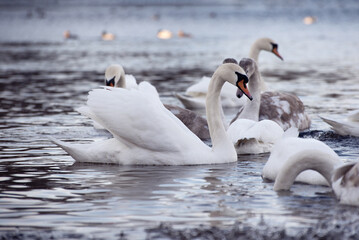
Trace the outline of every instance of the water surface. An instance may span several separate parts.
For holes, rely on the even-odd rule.
[[[328,126],[320,120],[319,115],[340,119],[359,106],[359,60],[357,51],[359,35],[359,7],[356,1],[305,1],[300,3],[296,1],[268,1],[210,4],[171,1],[167,6],[154,1],[147,7],[138,2],[132,5],[125,1],[120,4],[110,1],[104,4],[76,2],[59,3],[51,2],[42,6],[30,3],[4,1],[0,5],[0,58],[0,229],[2,236],[9,237],[13,236],[78,239],[159,238],[193,237],[194,232],[204,237],[239,233],[244,226],[247,232],[274,237],[284,229],[286,235],[312,237],[316,229],[324,236],[352,236],[359,225],[357,208],[339,205],[329,188],[320,186],[294,185],[291,192],[279,194],[273,191],[273,183],[262,181],[261,171],[269,155],[240,156],[238,163],[200,166],[123,166],[79,164],[48,140],[48,136],[70,141],[85,143],[110,137],[106,132],[95,130],[90,120],[78,114],[75,109],[85,103],[88,91],[102,85],[104,68],[113,63],[119,63],[139,81],[148,81],[155,85],[164,103],[181,105],[172,93],[181,92],[204,76],[210,76],[225,57],[243,58],[247,56],[251,43],[259,37],[268,36],[278,42],[284,63],[269,53],[261,53],[259,63],[263,78],[271,89],[294,92],[302,99],[313,122],[311,130],[301,133],[301,137],[316,138],[328,144],[345,160],[358,161],[358,139],[353,137],[341,137],[331,132]],[[155,36],[159,28],[167,28],[175,33],[181,29],[194,37],[159,40]],[[111,42],[101,41],[99,35],[104,30],[115,33],[117,38]],[[62,34],[67,28],[79,36],[77,40],[62,40]],[[318,20],[314,25],[304,25],[302,19],[311,14]],[[236,113],[236,109],[225,109],[227,121]],[[342,230],[349,225],[352,232]]]

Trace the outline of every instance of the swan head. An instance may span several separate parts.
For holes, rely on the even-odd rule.
[[[255,72],[259,69],[257,69],[257,65],[255,61],[256,60],[254,60],[250,58],[244,58],[240,60],[239,65],[245,72],[248,77],[250,78],[253,74]]]
[[[247,85],[249,81],[249,80],[244,70],[239,66],[237,61],[236,60],[231,58],[228,58],[224,60],[222,65],[220,66],[216,72],[220,72],[220,74],[219,74],[223,80],[228,82],[236,86],[237,86],[237,97],[241,97],[244,93],[251,101],[253,98],[248,89]]]
[[[116,87],[120,87],[125,88],[125,74],[123,69],[122,66],[118,65],[110,65],[110,66],[106,68],[105,75],[105,85],[107,86]]]
[[[276,56],[282,60],[283,60],[282,56],[279,54],[278,49],[278,44],[273,40],[269,38],[261,38],[257,40],[256,41],[253,45],[254,47],[255,45],[258,49],[271,52],[276,55]]]

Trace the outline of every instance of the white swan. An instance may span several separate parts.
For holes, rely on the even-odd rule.
[[[244,105],[240,114],[236,121],[233,122],[229,127],[227,131],[235,147],[238,154],[256,154],[270,152],[275,142],[282,138],[284,135],[284,131],[276,122],[269,120],[265,120],[259,121],[259,108],[261,100],[261,77],[256,63],[253,59],[247,58],[243,58],[239,64],[244,70],[249,78],[248,88],[249,88],[253,97],[253,101],[247,100],[246,104]],[[297,136],[299,132],[295,131],[295,135]]]
[[[165,104],[165,107],[169,110],[187,126],[191,131],[197,135],[200,139],[205,140],[210,138],[207,122],[204,118],[192,111],[175,106]],[[135,77],[132,75],[125,74],[125,72],[122,66],[118,64],[113,64],[106,68],[105,73],[105,86],[124,88],[129,89],[137,89],[138,87]],[[76,109],[79,113],[85,116],[90,116],[90,110],[88,106],[83,106]],[[94,121],[94,127],[98,129],[104,129],[104,127]],[[151,91],[155,97],[159,98],[157,91]]]
[[[202,79],[197,83],[191,86],[186,90],[185,94],[174,94],[182,103],[185,107],[190,109],[203,108],[205,107],[205,102],[208,86],[210,81],[210,77],[202,77]],[[249,57],[253,59],[258,63],[258,59],[260,51],[268,51],[273,53],[281,59],[284,60],[278,52],[278,45],[272,39],[268,38],[260,38],[255,41],[252,45],[250,50]],[[234,93],[236,90],[233,86],[229,84],[225,84],[222,89],[221,96],[222,107],[235,107],[242,106],[245,102],[245,100],[240,100],[235,97]],[[261,79],[261,91],[267,90],[265,83]]]
[[[309,169],[319,172],[327,181],[334,191],[341,204],[355,205],[359,206],[359,163],[350,163],[344,164],[336,154],[330,151],[322,151],[322,149],[307,149],[299,151],[288,159],[279,171],[274,184],[274,191],[289,190],[297,176],[302,172]],[[310,139],[301,139],[305,141]],[[327,148],[331,149],[323,143]],[[317,140],[313,140],[318,142]]]
[[[237,160],[237,154],[226,132],[221,118],[220,91],[223,85],[227,81],[237,86],[250,97],[245,81],[249,80],[240,66],[232,63],[227,63],[219,66],[213,75],[209,87],[206,102],[206,112],[212,143],[212,148],[205,144],[186,127],[183,123],[164,107],[162,103],[150,93],[157,90],[146,82],[139,83],[138,89],[111,88],[94,90],[89,93],[87,104],[91,111],[91,118],[105,127],[115,138],[88,144],[69,144],[52,138],[51,140],[65,150],[78,162],[111,163],[125,165],[135,164],[142,165],[178,165],[209,164],[233,162]]]
[[[333,120],[326,118],[322,117],[320,118],[328,124],[329,124],[332,130],[338,134],[344,136],[350,136],[359,137],[359,111],[357,110],[353,112],[344,120]]]
[[[278,175],[285,172],[284,170],[285,166],[289,165],[298,158],[308,157],[309,160],[311,157],[315,158],[315,156],[321,157],[322,156],[324,160],[326,160],[332,164],[342,164],[343,162],[339,159],[337,155],[332,149],[322,142],[314,139],[292,138],[286,138],[280,140],[276,143],[272,149],[270,156],[264,167],[262,171],[262,177],[273,181],[277,179]],[[296,182],[299,182],[316,185],[322,185],[329,186],[328,181],[321,175],[317,172],[312,170],[306,170],[298,175],[295,179]],[[303,166],[302,167],[306,166],[307,162],[303,162]]]

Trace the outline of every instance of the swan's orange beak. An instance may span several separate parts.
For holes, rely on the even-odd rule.
[[[281,55],[279,53],[277,47],[274,47],[272,50],[273,53],[283,61],[283,59]]]
[[[238,80],[237,83],[238,90],[237,91],[237,97],[240,97],[241,95],[239,91],[239,90],[243,93],[251,100],[253,100],[253,98],[250,93],[248,89],[246,84],[245,79],[240,79],[242,80]]]

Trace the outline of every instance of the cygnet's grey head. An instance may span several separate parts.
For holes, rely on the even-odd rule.
[[[257,65],[255,61],[256,60],[254,60],[250,58],[244,58],[240,60],[239,66],[245,71],[247,76],[250,78],[252,75],[257,69]]]
[[[223,60],[223,64],[230,63],[238,64],[237,60],[236,60],[233,58],[227,58]]]
[[[106,69],[105,74],[105,84],[106,86],[117,87],[125,87],[125,80],[124,78],[125,74],[123,69],[121,65],[113,64],[115,65],[111,65]]]

